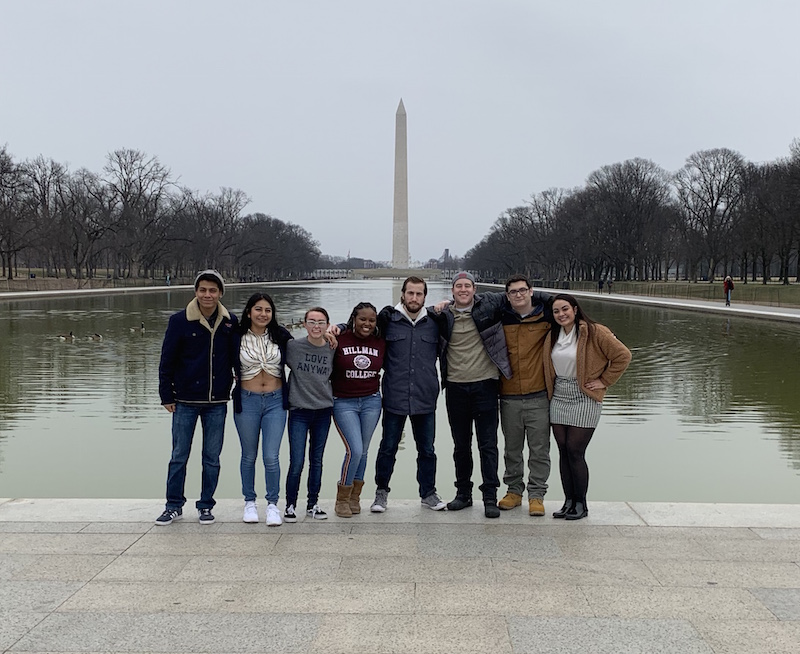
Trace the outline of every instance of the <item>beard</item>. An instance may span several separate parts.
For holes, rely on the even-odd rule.
[[[413,302],[410,304],[404,300],[406,299],[401,298],[401,305],[405,308],[408,313],[413,314],[418,313],[422,307],[422,303],[418,303]]]

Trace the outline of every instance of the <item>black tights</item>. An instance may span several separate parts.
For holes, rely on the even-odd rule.
[[[565,498],[585,502],[588,487],[589,475],[588,467],[585,458],[585,453],[594,432],[595,428],[583,428],[565,425],[553,424],[552,429],[560,453],[560,472]]]

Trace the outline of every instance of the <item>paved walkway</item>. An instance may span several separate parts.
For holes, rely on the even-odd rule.
[[[458,513],[428,511],[414,501],[391,501],[386,514],[363,513],[351,519],[305,520],[275,528],[242,524],[239,500],[220,501],[215,525],[199,525],[191,510],[181,522],[157,528],[152,521],[162,508],[157,500],[0,500],[0,652],[138,652],[483,653],[767,653],[800,652],[800,505],[734,505],[635,503],[592,503],[588,519],[574,523],[530,517],[521,509],[503,513],[499,520],[487,520],[478,506]],[[556,501],[547,503],[548,512],[558,508]]]

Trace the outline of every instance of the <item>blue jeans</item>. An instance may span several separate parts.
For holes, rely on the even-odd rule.
[[[279,452],[286,421],[286,411],[283,407],[283,389],[265,393],[260,393],[241,390],[242,412],[233,414],[239,437],[242,451],[240,469],[242,484],[242,491],[245,501],[252,501],[256,500],[255,483],[255,463],[258,453],[259,437],[262,433],[262,458],[265,470],[266,490],[267,503],[277,504],[279,497],[280,471]]]
[[[344,443],[346,450],[342,468],[340,483],[346,486],[352,485],[354,479],[363,481],[366,468],[368,450],[369,444],[380,417],[382,403],[380,391],[372,395],[354,398],[334,398],[333,416],[334,422]]]
[[[198,417],[200,418],[203,436],[202,457],[202,485],[200,498],[196,503],[196,508],[212,508],[215,504],[213,497],[218,481],[220,469],[219,459],[223,444],[225,419],[227,411],[227,404],[189,404],[177,403],[172,418],[172,452],[169,464],[166,488],[166,509],[182,508],[186,501],[184,493],[186,470]]]
[[[435,412],[410,416],[411,425],[417,451],[417,477],[420,497],[424,498],[436,491],[435,483],[436,469],[436,457],[434,449],[435,427]],[[380,444],[376,461],[376,470],[375,479],[377,488],[390,492],[389,484],[395,464],[397,452],[406,420],[406,416],[384,411],[383,416],[383,434]]]
[[[331,421],[332,407],[321,409],[309,409],[295,408],[290,410],[288,431],[290,448],[289,459],[289,469],[286,481],[286,505],[297,505],[297,501],[302,471],[304,466],[307,436],[309,441],[309,474],[307,484],[307,509],[318,503],[323,467],[323,456]]]

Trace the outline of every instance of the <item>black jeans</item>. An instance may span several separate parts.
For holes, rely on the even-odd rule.
[[[497,441],[499,380],[489,379],[477,382],[465,383],[448,382],[446,389],[446,406],[454,444],[454,456],[456,479],[455,483],[458,495],[471,497],[473,484],[471,479],[473,470],[472,445],[472,426],[474,422],[478,446],[483,483],[479,487],[482,492],[484,501],[496,501],[498,488],[500,484],[498,476],[498,446]]]
[[[410,419],[417,450],[417,477],[420,497],[424,498],[436,491],[435,483],[436,469],[436,457],[434,449],[435,429],[435,412],[425,414],[411,415]],[[389,484],[394,468],[399,445],[407,416],[384,411],[383,416],[383,433],[376,462],[376,472],[375,479],[377,488],[383,490],[390,491]]]

